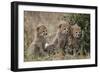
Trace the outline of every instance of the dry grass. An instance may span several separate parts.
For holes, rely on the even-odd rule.
[[[36,28],[39,24],[43,24],[47,27],[48,31],[48,42],[51,42],[54,37],[57,30],[57,27],[60,20],[64,20],[69,21],[70,19],[71,14],[67,13],[59,13],[51,12],[53,13],[45,12],[38,12],[32,11],[34,12],[30,11],[25,11],[24,14],[24,61],[41,61],[50,60],[54,60],[55,59],[55,55],[52,55],[48,56],[48,55],[44,57],[40,57],[36,58],[32,57],[34,58],[32,60],[28,60],[29,55],[28,57],[27,54],[27,50],[30,45],[34,39],[35,30]],[[81,55],[77,56],[73,56],[68,54],[64,56],[63,60],[64,59],[83,59],[90,58],[89,54],[87,55],[83,55],[81,51]]]

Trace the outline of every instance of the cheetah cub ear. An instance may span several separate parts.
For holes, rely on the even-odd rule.
[[[65,21],[60,21],[59,24],[58,28],[61,28],[63,24],[64,25],[67,23]]]
[[[37,33],[38,32],[40,27],[38,26],[36,29]]]
[[[59,24],[58,28],[60,29],[62,25],[63,24]]]

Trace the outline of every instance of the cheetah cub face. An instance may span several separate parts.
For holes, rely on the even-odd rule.
[[[62,34],[66,34],[66,36],[69,32],[69,24],[68,23],[63,21],[63,22],[60,23],[59,28],[59,29]]]
[[[41,37],[45,37],[43,38],[47,37],[47,30],[46,26],[42,25],[38,27],[37,28],[37,34]]]
[[[76,24],[71,27],[72,29],[72,31],[73,37],[78,39],[79,37],[80,39],[81,33],[81,28]]]

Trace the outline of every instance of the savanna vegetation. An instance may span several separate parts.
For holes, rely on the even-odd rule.
[[[68,59],[83,59],[90,58],[90,15],[88,14],[72,13],[63,13],[49,12],[45,12],[29,11],[24,11],[24,61],[28,61],[28,57],[27,55],[28,51],[27,53],[28,48],[34,39],[35,30],[38,25],[41,24],[45,25],[48,29],[48,43],[50,43],[53,39],[56,33],[59,21],[62,20],[70,22],[70,25],[74,25],[76,23],[80,26],[82,31],[81,32],[81,36],[80,41],[81,41],[79,45],[80,45],[81,56],[77,57],[74,57],[70,55],[68,55],[64,58],[67,60]],[[33,62],[35,60],[41,61],[39,60],[53,60],[54,55],[53,57],[53,55],[49,56],[36,58],[33,58]]]

